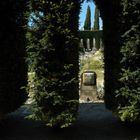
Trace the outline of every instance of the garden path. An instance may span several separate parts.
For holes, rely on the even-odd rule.
[[[55,131],[50,128],[46,127],[44,122],[38,121],[33,121],[25,119],[23,118],[28,114],[28,110],[24,107],[21,107],[20,109],[13,113],[9,115],[5,121],[5,123],[2,128],[1,126],[0,135],[0,140],[140,140],[140,135],[139,133],[140,127],[135,125],[125,125],[121,123],[113,116],[111,112],[105,109],[105,107],[104,103],[81,103],[79,107],[78,118],[74,125],[66,129],[58,130],[60,131]]]

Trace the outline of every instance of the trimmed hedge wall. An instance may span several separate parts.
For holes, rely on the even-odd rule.
[[[140,8],[139,10],[140,5],[140,1],[133,0],[131,1],[124,0],[122,1],[123,11],[123,18],[122,22],[123,32],[122,39],[123,37],[123,43],[121,48],[121,52],[122,56],[121,63],[120,83],[120,87],[116,92],[118,100],[118,107],[115,113],[119,116],[122,121],[127,121],[131,122],[138,121],[140,120],[140,61],[139,63],[140,55]]]
[[[139,8],[140,6],[140,2],[134,0],[130,1],[124,0],[116,0],[112,1],[110,0],[105,2],[102,0],[96,0],[97,5],[98,5],[101,12],[101,15],[103,19],[103,34],[105,49],[104,47],[105,55],[105,99],[106,107],[111,110],[123,121],[131,122],[138,121],[140,116],[140,62],[139,64],[140,50],[139,48],[140,44],[140,12]]]
[[[97,5],[100,10],[100,13],[103,20],[103,33],[104,51],[105,70],[105,103],[107,108],[111,110],[115,110],[118,106],[115,90],[119,88],[119,82],[120,64],[121,55],[120,51],[121,47],[121,27],[121,15],[122,9],[120,5],[121,0],[110,0],[106,1],[102,0],[95,0],[95,1]]]
[[[27,48],[28,56],[31,60],[32,64],[32,68],[35,73],[35,82],[34,97],[35,101],[32,105],[33,113],[30,117],[33,119],[42,120],[46,121],[46,125],[53,127],[62,127],[60,128],[66,127],[70,125],[75,121],[77,114],[79,95],[79,83],[78,79],[79,67],[78,61],[79,57],[78,51],[79,53],[78,27],[78,23],[80,7],[80,0],[54,0],[56,1],[51,0],[47,0],[42,2],[38,1],[32,1],[31,6],[31,12],[35,15],[31,18],[37,17],[33,25],[30,29],[27,35],[29,40],[29,44]]]
[[[25,61],[25,32],[22,25],[26,24],[26,20],[24,18],[24,13],[26,5],[26,1],[18,0],[20,1],[12,0],[14,1],[8,0],[4,0],[6,1],[0,1],[0,7],[1,19],[2,19],[0,23],[0,118],[2,118],[5,114],[15,110],[16,109],[21,105],[23,104],[26,99],[27,96],[26,91],[24,87],[26,86],[27,82],[27,67]]]

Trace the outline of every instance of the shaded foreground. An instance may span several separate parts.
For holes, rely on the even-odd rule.
[[[78,118],[75,124],[69,128],[57,131],[55,131],[50,128],[46,127],[44,122],[38,121],[33,121],[24,119],[24,115],[25,117],[28,113],[28,110],[24,107],[21,108],[17,111],[9,115],[5,121],[5,123],[1,124],[0,129],[0,140],[140,140],[140,133],[139,135],[140,125],[125,125],[121,123],[114,117],[113,116],[111,112],[105,109],[105,107],[103,103],[83,103],[85,104],[80,104],[79,109],[79,113]]]

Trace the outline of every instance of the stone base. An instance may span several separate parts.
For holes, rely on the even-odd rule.
[[[80,100],[82,100],[88,102],[93,102],[97,100],[98,100],[97,97],[97,90],[96,86],[85,86],[83,84],[80,90]]]

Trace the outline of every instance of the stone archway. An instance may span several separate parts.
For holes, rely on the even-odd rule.
[[[79,93],[80,97],[79,101],[83,103],[90,102],[103,102],[104,90],[104,65],[103,46],[101,42],[102,42],[102,30],[97,31],[93,31],[89,30],[90,31],[85,30],[87,31],[79,31],[80,49],[81,47],[83,51],[79,53],[80,57],[79,55],[80,70],[79,74],[80,79],[79,84],[80,82],[80,88]],[[88,80],[88,84],[85,80],[85,73],[88,77],[87,80]],[[96,38],[99,42],[99,46],[97,46],[98,44],[94,41],[96,41]]]

